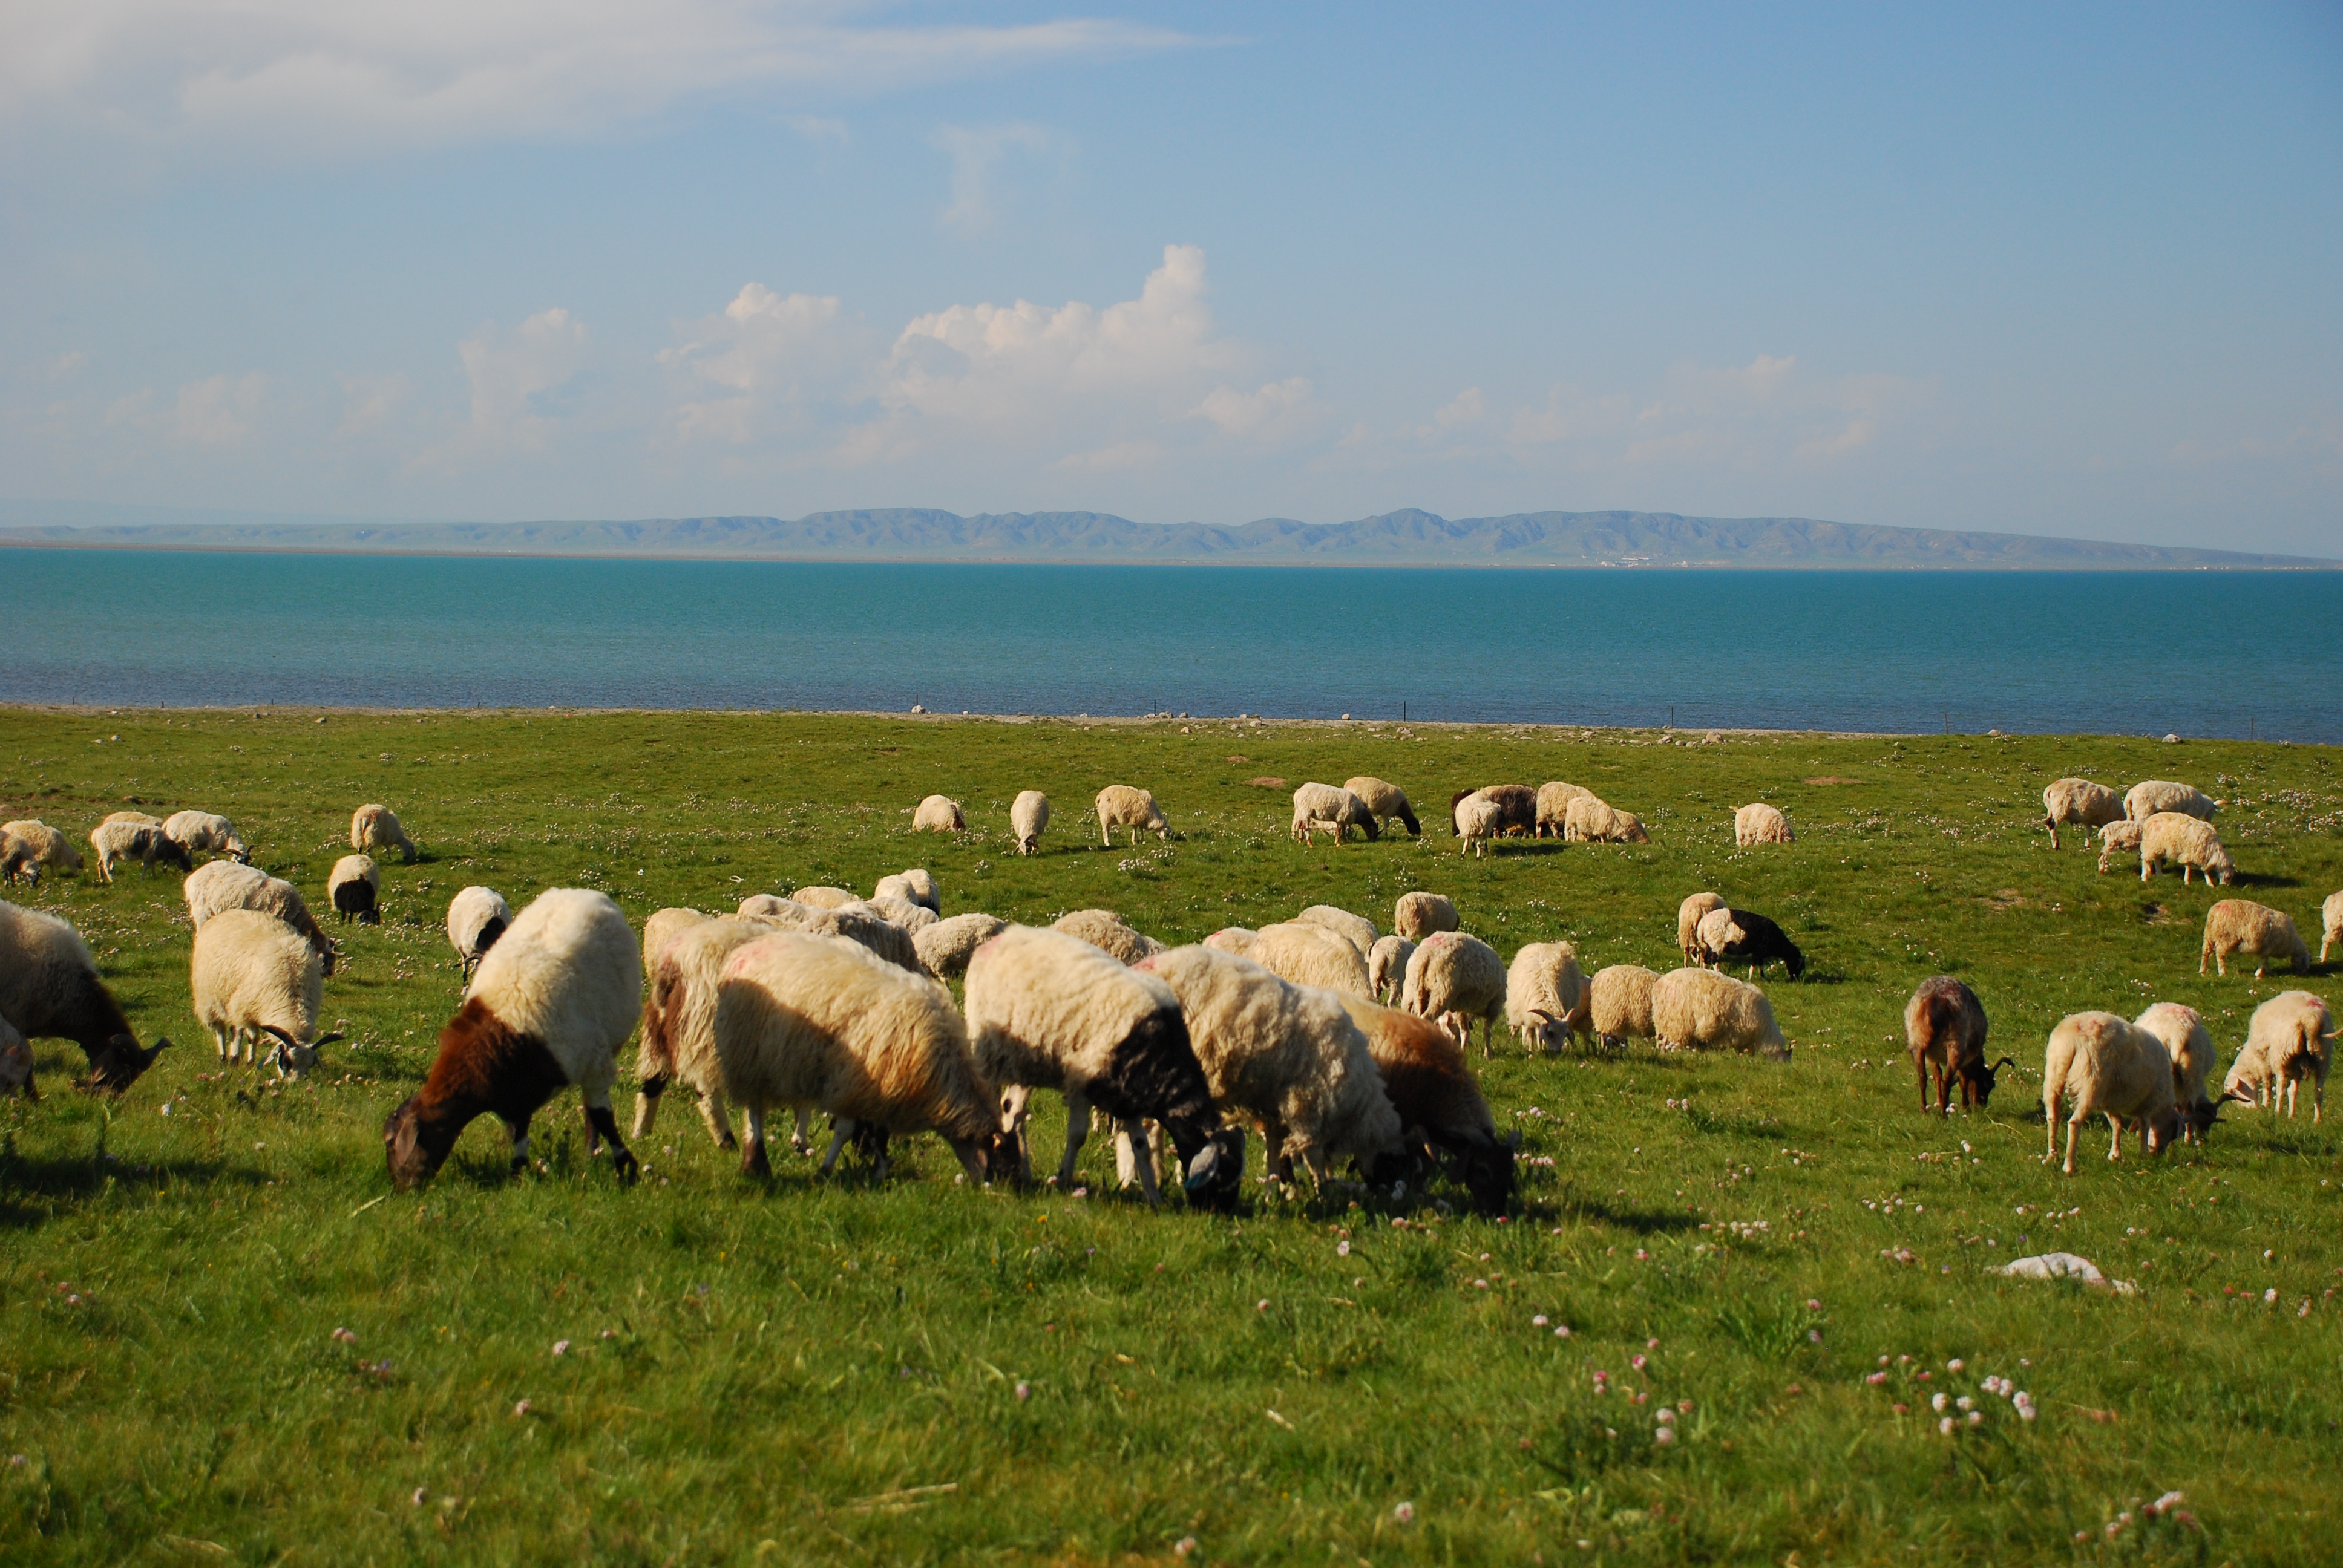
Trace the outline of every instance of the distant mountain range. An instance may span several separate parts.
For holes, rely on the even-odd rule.
[[[523,523],[381,522],[15,502],[0,504],[0,544],[76,548],[666,558],[1136,564],[1175,563],[1572,567],[2080,568],[2337,568],[2343,561],[2268,554],[2144,546],[1992,532],[1858,526],[1802,518],[1712,518],[1649,512],[1543,512],[1453,520],[1412,508],[1332,525],[1272,518],[1237,526],[1144,524],[1094,511],[958,515],[928,508],[820,512],[792,521],[768,517]]]

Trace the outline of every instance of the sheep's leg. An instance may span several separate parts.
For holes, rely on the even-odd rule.
[[[2111,1112],[2105,1112],[2112,1131],[2110,1151],[2108,1157],[2110,1161],[2118,1161],[2125,1126],[2123,1119]],[[2143,1121],[2143,1140],[2145,1137],[2145,1125]]]
[[[743,1175],[769,1179],[771,1170],[768,1155],[765,1131],[765,1110],[760,1104],[744,1107],[746,1138],[741,1146],[742,1156],[740,1169]]]
[[[1314,1189],[1322,1194],[1330,1175],[1327,1162],[1322,1151],[1315,1144],[1304,1146],[1300,1152],[1300,1157],[1311,1178]]]
[[[812,1111],[810,1107],[801,1106],[796,1110],[790,1141],[794,1151],[800,1156],[809,1156],[811,1152],[810,1136]]]
[[[1117,1138],[1118,1171],[1121,1184],[1128,1188],[1134,1168],[1146,1201],[1151,1207],[1158,1207],[1161,1203],[1156,1156],[1148,1127],[1142,1119],[1134,1118],[1122,1122]]]
[[[523,1115],[518,1118],[505,1118],[504,1122],[510,1145],[511,1156],[511,1174],[517,1178],[525,1172],[528,1163],[529,1143],[529,1116]]]
[[[638,1161],[620,1137],[609,1102],[608,1092],[606,1087],[585,1091],[584,1117],[587,1127],[587,1148],[589,1155],[598,1153],[601,1141],[607,1141],[610,1148],[613,1171],[621,1181],[632,1181],[639,1171]]]
[[[1060,1187],[1070,1189],[1075,1181],[1079,1154],[1089,1135],[1091,1108],[1089,1101],[1077,1091],[1070,1089],[1064,1094],[1067,1122],[1065,1145],[1057,1178]]]
[[[730,1150],[738,1147],[738,1141],[729,1122],[726,1101],[721,1091],[709,1091],[700,1095],[699,1110],[712,1139],[719,1149]]]
[[[225,1028],[214,1027],[213,1030],[219,1059],[223,1066],[230,1060],[228,1035]]]
[[[2043,1107],[2046,1128],[2046,1163],[2057,1155],[2058,1096],[2046,1091]]]
[[[2063,1168],[2064,1173],[2071,1175],[2075,1172],[2074,1153],[2077,1128],[2088,1116],[2089,1112],[2078,1104],[2076,1113],[2068,1121],[2066,1126],[2066,1141]]]
[[[2299,1083],[2299,1080],[2288,1079],[2284,1085],[2284,1094],[2286,1104],[2286,1115],[2290,1121],[2295,1115]]]
[[[1287,1132],[1282,1121],[1269,1118],[1262,1123],[1265,1147],[1263,1183],[1287,1184],[1292,1181],[1291,1156],[1287,1148]]]

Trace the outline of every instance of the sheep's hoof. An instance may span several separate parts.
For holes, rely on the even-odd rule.
[[[772,1173],[764,1142],[759,1139],[746,1145],[741,1165],[742,1174],[769,1180]]]
[[[639,1162],[629,1151],[620,1147],[613,1155],[613,1171],[622,1184],[632,1184],[639,1175]]]

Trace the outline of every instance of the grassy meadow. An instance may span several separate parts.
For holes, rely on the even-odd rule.
[[[2343,780],[2332,749],[2067,738],[1730,736],[1715,744],[1554,728],[928,719],[783,714],[0,712],[0,819],[36,815],[76,837],[124,804],[223,811],[316,909],[357,803],[390,803],[425,853],[384,868],[384,925],[348,929],[327,1015],[351,1037],[297,1086],[220,1068],[188,1010],[186,913],[173,873],[64,876],[7,895],[75,922],[142,1034],[179,1042],[118,1102],[76,1094],[77,1047],[40,1042],[41,1101],[0,1101],[0,1559],[11,1563],[2314,1563],[2343,1553],[2337,1423],[2343,1419],[2343,1128],[2232,1109],[2202,1147],[2108,1165],[2100,1128],[2073,1179],[2044,1164],[2038,1074],[2046,1033],[2067,1011],[2182,1000],[2205,1011],[2227,1065],[2257,1001],[2294,984],[2343,999],[2335,974],[2198,977],[2200,920],[2218,890],[2096,870],[2095,848],[2052,853],[2037,822],[2048,779],[2181,778],[2219,796],[2243,894],[2289,910],[2316,947],[2319,900],[2343,884]],[[509,1180],[500,1130],[484,1118],[431,1188],[391,1195],[378,1128],[419,1080],[460,988],[441,920],[459,887],[603,889],[631,918],[820,882],[857,887],[914,864],[934,870],[945,907],[1038,922],[1096,905],[1172,943],[1333,902],[1387,925],[1400,892],[1442,890],[1498,949],[1567,936],[1584,964],[1674,965],[1676,902],[1699,888],[1776,918],[1810,956],[1804,981],[1766,980],[1794,1060],[1625,1053],[1486,1060],[1483,1086],[1524,1158],[1515,1211],[1481,1220],[1444,1186],[1399,1201],[1343,1188],[1212,1218],[1114,1194],[1110,1141],[1091,1141],[1084,1192],[971,1191],[936,1139],[899,1143],[893,1178],[817,1180],[781,1146],[770,1184],[748,1181],[672,1096],[630,1190],[585,1154],[574,1095],[539,1115],[541,1172]],[[1986,1113],[1924,1116],[1902,1041],[1901,1006],[1921,978],[1949,970],[1977,989],[2012,1072]],[[1578,781],[1645,819],[1651,846],[1513,845],[1484,861],[1459,858],[1443,819],[1456,787]],[[1365,771],[1410,791],[1428,836],[1305,849],[1287,838],[1290,787]],[[1101,849],[1087,802],[1114,780],[1152,787],[1172,818],[1172,840]],[[1997,1263],[2052,1249],[2083,1253],[2137,1294],[2001,1278]],[[1795,845],[1736,852],[1731,809],[1760,797],[1787,810]],[[1057,815],[1040,858],[1013,854],[1007,806],[1021,788],[1047,790]],[[931,790],[965,803],[967,836],[912,835],[909,809]],[[1940,1391],[1983,1415],[1944,1436],[1929,1400]],[[1986,1377],[2028,1391],[2039,1419],[2024,1422]]]

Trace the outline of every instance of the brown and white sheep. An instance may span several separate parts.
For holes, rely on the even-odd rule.
[[[1973,989],[1952,976],[1939,976],[1923,981],[1909,1000],[1905,1011],[1907,1048],[1916,1069],[1923,1111],[1929,1109],[1930,1074],[1934,1072],[1937,1114],[1947,1115],[1953,1085],[1958,1083],[1964,1111],[1986,1105],[2000,1067],[2016,1065],[2007,1055],[1988,1066],[1986,1060],[1988,1020]]]
[[[1464,1050],[1438,1025],[1403,1010],[1347,997],[1342,1006],[1364,1036],[1400,1126],[1404,1151],[1425,1165],[1436,1165],[1443,1152],[1453,1158],[1476,1211],[1484,1214],[1503,1213],[1514,1191],[1516,1150],[1513,1142],[1500,1138]]]

